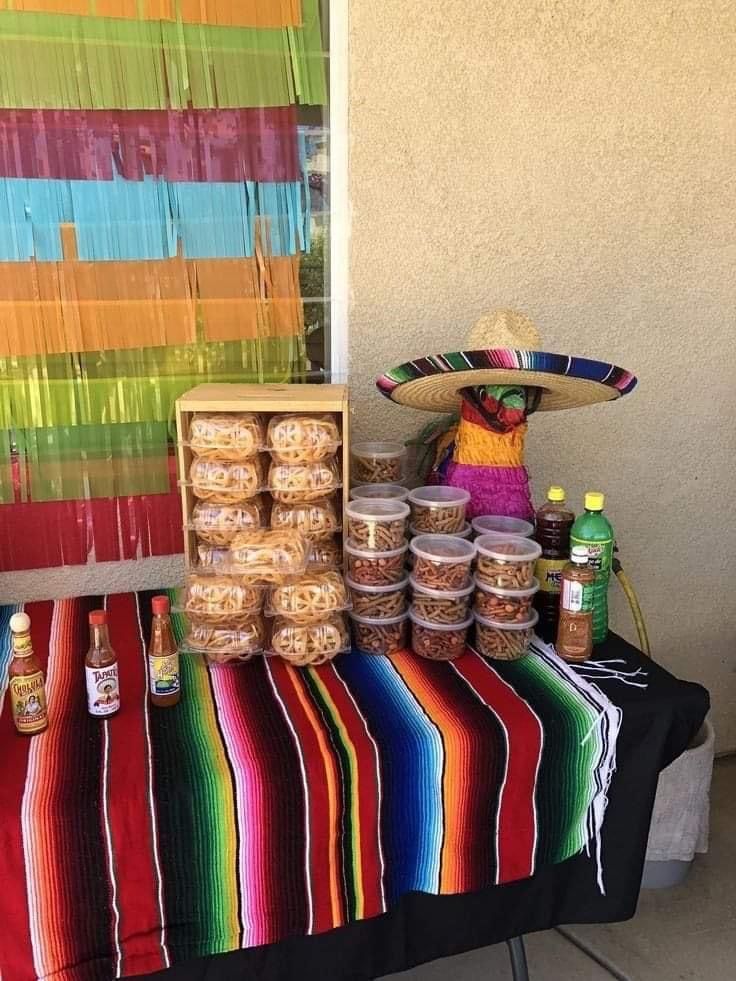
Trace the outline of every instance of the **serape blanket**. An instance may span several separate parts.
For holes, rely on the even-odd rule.
[[[15,736],[8,707],[0,719],[3,777],[0,786],[0,970],[3,981],[94,981],[153,971],[187,959],[312,934],[383,913],[411,890],[439,895],[466,892],[530,876],[544,864],[561,862],[595,843],[603,821],[620,720],[619,709],[542,645],[519,663],[487,662],[471,649],[456,662],[432,663],[405,650],[389,658],[350,653],[316,669],[294,669],[278,658],[262,658],[238,667],[209,667],[199,656],[182,658],[183,699],[176,708],[158,709],[147,704],[144,649],[151,625],[149,592],[26,604],[38,652],[48,652],[47,685],[51,725],[46,733],[29,739]],[[123,707],[111,720],[92,719],[86,712],[83,661],[88,641],[87,612],[106,603],[112,643],[118,653]],[[0,608],[0,662],[7,669],[7,621],[16,607]]]

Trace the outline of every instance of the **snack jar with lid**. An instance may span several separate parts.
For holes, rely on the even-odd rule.
[[[415,576],[411,576],[410,581],[412,589],[412,612],[428,622],[436,624],[453,624],[465,620],[468,616],[471,597],[474,588],[472,584],[462,589],[454,590],[441,590],[425,587],[416,582]]]
[[[298,624],[284,617],[278,617],[274,619],[271,637],[270,652],[279,656],[296,666],[318,665],[329,661],[339,653],[350,651],[350,637],[344,614],[336,612],[313,623]]]
[[[342,576],[338,571],[325,571],[321,572],[307,572],[299,576],[291,577],[281,584],[273,586],[269,591],[265,610],[268,615],[277,615],[285,617],[296,623],[309,623],[314,622],[330,614],[347,609],[349,605],[347,589]]]
[[[409,501],[411,508],[411,524],[416,533],[421,534],[429,533],[436,534],[458,533],[462,531],[466,521],[466,511],[470,496],[469,492],[461,488],[442,485],[419,487],[409,493]]]
[[[364,484],[355,486],[350,490],[350,499],[377,499],[406,501],[409,494],[409,489],[400,484],[394,483],[377,483],[373,484]]]
[[[468,629],[472,622],[472,616],[458,623],[450,624],[432,623],[420,617],[411,610],[409,615],[412,623],[412,648],[417,655],[433,660],[453,660],[459,657],[465,652]]]
[[[421,587],[438,590],[462,590],[471,585],[471,566],[476,553],[475,545],[471,541],[448,535],[420,535],[413,539],[409,546],[414,557],[413,581]]]
[[[312,542],[311,548],[309,552],[307,569],[311,571],[329,569],[341,569],[343,562],[343,550],[341,536],[334,535],[327,538]]]
[[[298,531],[311,541],[318,541],[327,538],[341,529],[341,520],[333,498],[329,497],[318,500],[288,504],[277,501],[272,506],[270,518],[271,528],[275,530],[282,529],[294,529]]]
[[[189,429],[189,446],[194,456],[204,456],[215,459],[236,461],[249,458],[255,455],[261,450],[264,440],[263,420],[256,414],[247,412],[241,413],[195,413],[192,417]]]
[[[263,472],[259,456],[236,461],[221,460],[205,456],[193,458],[189,474],[189,485],[194,496],[200,500],[223,504],[238,503],[255,497],[263,487]]]
[[[258,497],[235,504],[219,504],[208,501],[199,501],[195,504],[188,527],[195,532],[198,540],[206,544],[218,546],[227,546],[238,532],[257,530],[263,528],[264,512]]]
[[[407,603],[406,590],[409,580],[408,576],[396,583],[374,586],[358,583],[348,576],[345,581],[350,592],[353,612],[361,616],[372,619],[383,619],[398,616],[406,611]]]
[[[522,622],[527,621],[531,613],[534,597],[539,588],[539,583],[536,577],[527,589],[510,589],[488,585],[476,577],[475,583],[474,612],[484,617],[504,622]]]
[[[349,539],[356,546],[373,551],[387,551],[406,544],[407,519],[409,514],[409,506],[403,502],[394,500],[364,499],[349,501],[346,505],[347,522]]]
[[[341,444],[340,434],[334,417],[328,414],[311,415],[295,413],[275,414],[269,421],[266,439],[266,446],[275,462],[284,464],[313,463],[328,459],[334,455]]]
[[[222,627],[233,627],[261,612],[264,598],[264,587],[245,583],[233,576],[209,574],[199,574],[191,572],[187,574],[180,610],[188,615],[190,621]]]
[[[520,622],[508,623],[484,617],[476,613],[475,618],[475,646],[479,653],[488,658],[504,660],[515,660],[525,656],[528,652],[534,635],[534,627],[538,620],[537,610],[531,610],[527,619]]]
[[[526,590],[535,582],[534,570],[536,561],[541,553],[541,547],[531,539],[518,537],[510,537],[499,539],[493,535],[483,535],[475,540],[478,556],[476,572],[476,582],[491,586],[515,590]]]
[[[369,441],[365,442],[353,443],[350,449],[351,455],[351,476],[355,484],[398,483],[405,479],[407,449],[400,441]]]
[[[276,501],[287,504],[315,501],[330,495],[342,485],[339,470],[334,458],[320,461],[292,464],[284,464],[272,462],[268,472],[268,489]]]
[[[499,538],[518,537],[531,537],[534,533],[534,525],[530,522],[523,519],[502,515],[482,515],[475,517],[472,521],[473,532],[476,536],[487,535]]]
[[[348,540],[345,544],[346,562],[349,575],[352,580],[361,585],[371,585],[375,586],[399,583],[405,576],[404,567],[408,548],[406,544],[391,550],[378,552],[358,547]]]
[[[203,653],[212,663],[227,663],[231,661],[245,661],[262,652],[264,647],[265,629],[263,619],[259,614],[239,622],[237,627],[212,626],[208,623],[202,623],[192,620],[187,633],[180,648],[181,653]]]
[[[408,613],[402,613],[392,617],[382,618],[368,618],[352,612],[350,616],[355,647],[364,654],[390,654],[406,647],[407,637]]]

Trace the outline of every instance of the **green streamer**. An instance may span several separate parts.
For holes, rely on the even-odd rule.
[[[305,338],[298,336],[237,342],[203,343],[182,347],[141,349],[132,351],[36,358],[0,358],[0,430],[10,430],[119,423],[171,422],[174,400],[191,387],[209,381],[262,383],[300,381],[306,371]]]
[[[303,0],[303,27],[265,28],[218,26],[0,10],[0,39],[3,47],[0,62],[0,105],[7,108],[67,108],[71,109],[130,108],[138,109],[273,106],[295,103],[323,105],[326,101],[326,79],[318,0]]]
[[[7,432],[0,432],[0,504],[12,503],[14,499],[11,464],[11,457],[10,434]]]

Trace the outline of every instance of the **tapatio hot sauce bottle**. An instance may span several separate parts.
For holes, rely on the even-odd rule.
[[[93,717],[108,718],[119,712],[120,707],[119,673],[117,656],[111,646],[108,633],[107,614],[105,610],[92,610],[89,615],[90,637],[90,646],[85,659],[85,668],[88,710]]]
[[[9,668],[9,679],[8,694],[10,698],[13,718],[18,733],[25,735],[32,735],[42,732],[48,728],[48,721],[44,674],[39,661],[33,650],[30,633],[30,617],[22,612],[13,615],[10,619],[13,655]]]
[[[170,618],[170,606],[168,597],[164,595],[153,596],[152,603],[153,621],[148,655],[149,695],[152,704],[161,707],[171,707],[179,702],[181,695],[181,687],[178,649],[173,637]]]

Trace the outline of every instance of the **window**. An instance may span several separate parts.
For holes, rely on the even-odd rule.
[[[21,10],[0,10],[0,58],[10,69],[0,100],[0,209],[0,521],[11,531],[0,540],[0,571],[175,553],[181,544],[170,426],[172,403],[182,391],[204,381],[321,381],[344,371],[346,284],[339,283],[339,314],[333,316],[335,272],[344,277],[345,249],[341,247],[338,270],[331,264],[334,136],[330,132],[330,39],[344,40],[344,5],[331,23],[329,0],[209,0],[206,5],[167,0],[152,6],[119,1],[116,16],[97,17],[93,0],[28,0]]]

